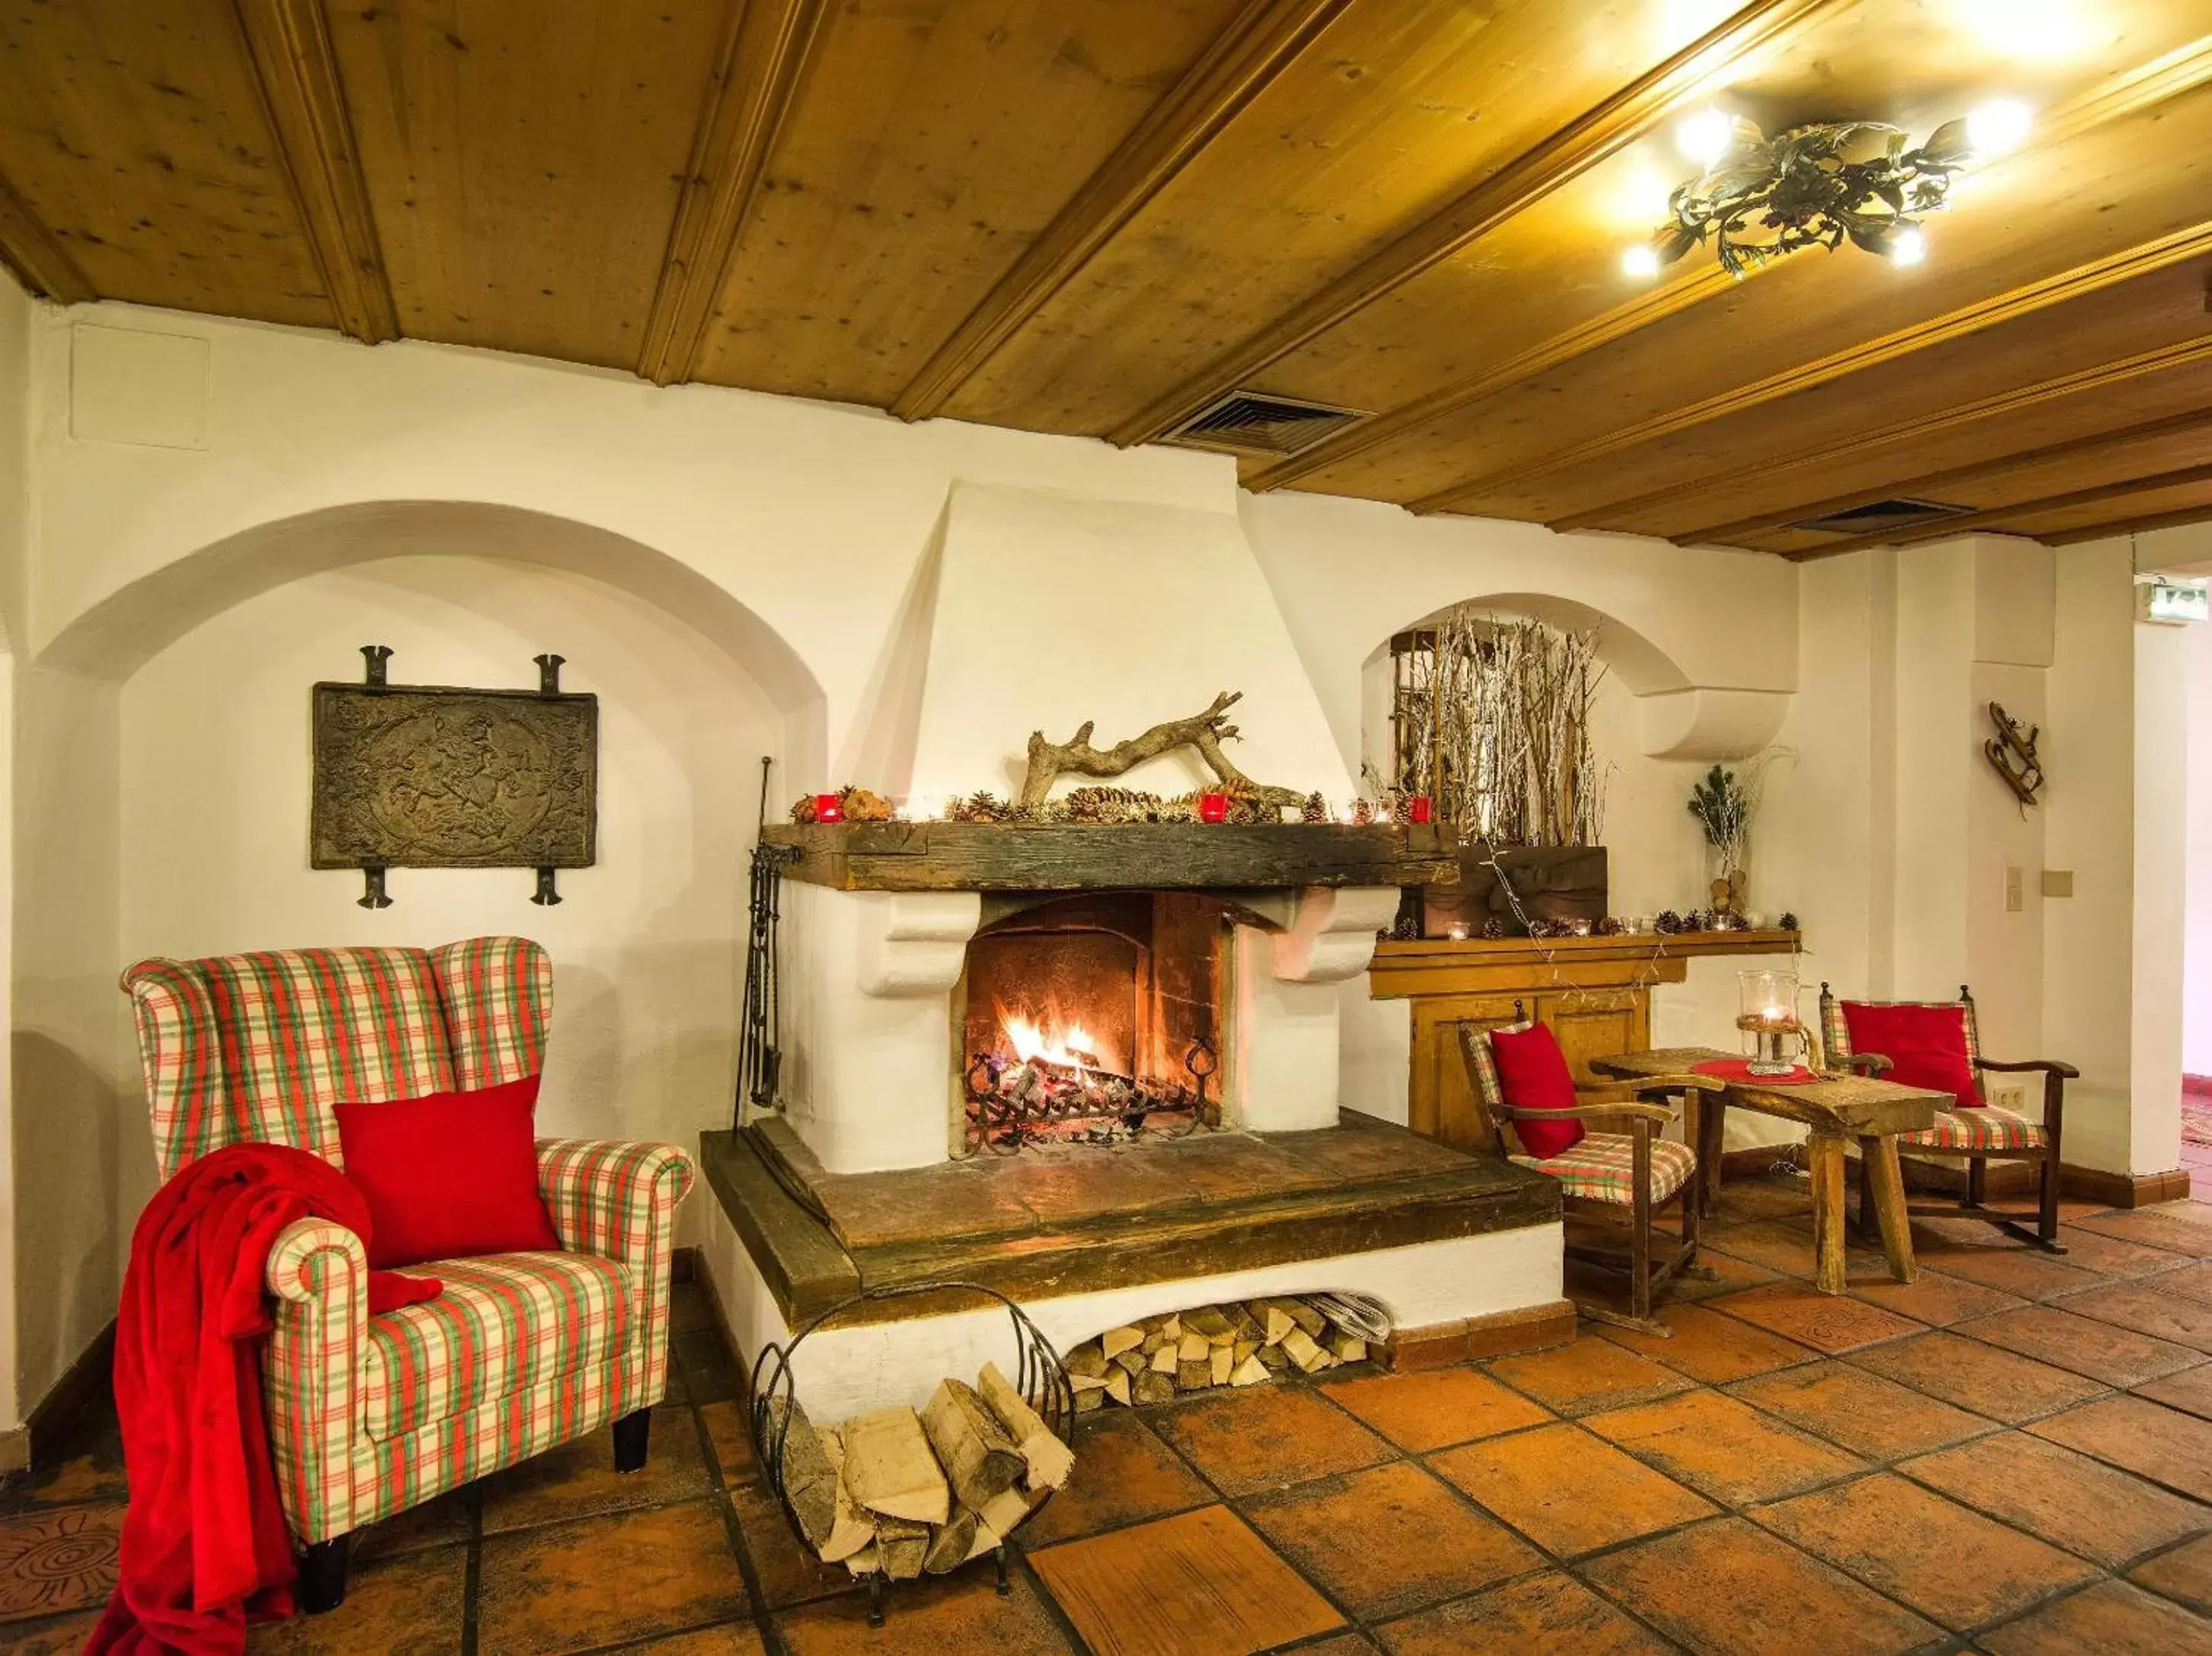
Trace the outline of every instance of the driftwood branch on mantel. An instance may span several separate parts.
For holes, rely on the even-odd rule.
[[[1031,732],[1028,743],[1028,765],[1018,804],[1032,811],[1042,806],[1057,776],[1071,773],[1101,778],[1120,776],[1141,763],[1184,748],[1194,749],[1221,785],[1243,798],[1277,806],[1298,806],[1306,797],[1293,790],[1256,784],[1225,756],[1221,743],[1240,734],[1227,720],[1228,710],[1241,700],[1242,692],[1219,693],[1207,709],[1194,717],[1165,722],[1102,751],[1091,743],[1096,721],[1086,720],[1066,744],[1048,742],[1041,730]]]

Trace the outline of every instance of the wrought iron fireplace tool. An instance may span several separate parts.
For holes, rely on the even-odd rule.
[[[749,925],[742,1020],[740,1059],[733,1125],[741,1128],[746,1124],[749,1106],[755,1112],[772,1111],[778,1104],[781,1054],[777,938],[783,868],[799,855],[798,848],[765,844],[757,834],[750,866]],[[763,755],[758,829],[765,830],[772,756]]]

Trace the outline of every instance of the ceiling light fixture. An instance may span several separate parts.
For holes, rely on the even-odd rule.
[[[1711,108],[1691,116],[1676,130],[1680,147],[1704,162],[1704,171],[1671,192],[1667,222],[1649,241],[1623,253],[1622,270],[1631,278],[1645,279],[1711,240],[1723,269],[1738,278],[1772,260],[1811,246],[1839,247],[1844,241],[1905,266],[1922,262],[1927,247],[1915,216],[1943,209],[1954,178],[1972,161],[2018,146],[2033,119],[2026,106],[2003,99],[1943,124],[1917,149],[1903,130],[1883,123],[1859,121],[1801,126],[1769,139],[1751,121]]]

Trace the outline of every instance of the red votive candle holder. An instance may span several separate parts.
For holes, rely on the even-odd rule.
[[[1200,821],[1208,823],[1221,823],[1225,822],[1228,812],[1228,798],[1224,792],[1205,792],[1199,797],[1198,813]]]
[[[1407,820],[1412,824],[1427,824],[1432,821],[1432,804],[1430,796],[1411,796],[1407,802]]]
[[[832,792],[815,795],[816,820],[817,823],[832,824],[841,822],[843,819],[841,795]]]

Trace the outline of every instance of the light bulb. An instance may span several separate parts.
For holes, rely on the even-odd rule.
[[[1926,248],[1924,235],[1917,228],[1906,228],[1897,233],[1890,240],[1887,254],[1893,264],[1899,266],[1911,266],[1919,264],[1925,258]]]
[[[2025,103],[2010,98],[1987,101],[1970,111],[1966,118],[1966,135],[1975,157],[1981,159],[1995,157],[2018,148],[2027,136],[2033,123],[2033,113]]]
[[[1656,250],[1646,244],[1636,244],[1625,250],[1620,258],[1620,267],[1624,275],[1632,280],[1646,280],[1656,276],[1662,267]]]
[[[1709,107],[1684,119],[1676,128],[1676,143],[1684,155],[1708,169],[1727,152],[1733,138],[1733,123],[1730,117],[1717,108]]]

